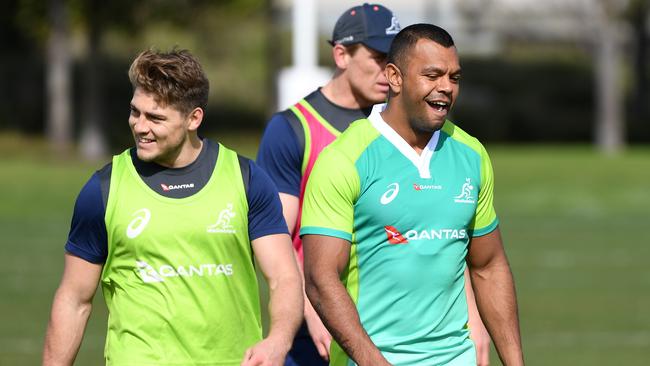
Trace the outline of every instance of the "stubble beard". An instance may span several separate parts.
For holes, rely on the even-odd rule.
[[[423,118],[418,117],[409,118],[409,123],[411,127],[417,134],[430,135],[434,133],[438,130],[442,128],[443,123],[433,122]]]

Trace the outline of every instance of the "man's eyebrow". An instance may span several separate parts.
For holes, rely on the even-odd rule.
[[[146,117],[148,119],[152,119],[165,120],[167,119],[165,115],[161,114],[154,113],[150,112],[141,112],[135,105],[131,104],[130,105],[131,110],[135,111],[136,112],[143,113]]]
[[[428,66],[421,70],[423,74],[430,73],[442,73],[442,69],[436,66]]]
[[[435,66],[428,66],[421,70],[423,74],[430,73],[443,73],[443,69],[439,67]],[[454,70],[449,74],[460,74],[461,72],[461,68],[456,69],[458,70]]]
[[[165,115],[148,112],[146,112],[144,113],[147,118],[150,119],[166,120],[167,119]]]

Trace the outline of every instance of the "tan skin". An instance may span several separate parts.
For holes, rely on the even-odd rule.
[[[334,45],[332,49],[332,57],[337,68],[333,77],[321,90],[325,97],[332,102],[345,108],[356,109],[366,108],[376,104],[385,102],[388,96],[389,86],[385,71],[386,65],[386,55],[360,44],[353,46]],[[473,330],[471,336],[477,347],[477,353],[479,361],[478,366],[487,366],[489,362],[489,348],[490,340],[476,308],[471,287],[468,282],[466,290],[470,311],[470,325]],[[329,360],[329,349],[332,337],[316,313],[306,296],[305,298],[305,318],[310,335],[320,355],[325,359]],[[299,201],[298,197],[284,193],[280,193],[285,220],[289,225],[289,229],[292,234],[297,220]],[[352,47],[356,47],[355,52],[351,51]]]
[[[453,106],[458,96],[461,71],[459,60],[455,47],[446,48],[430,40],[420,39],[408,54],[408,62],[402,62],[400,67],[394,64],[388,64],[386,68],[387,77],[391,86],[391,99],[382,115],[383,119],[394,129],[419,153],[424,148],[434,132],[442,127],[449,111]],[[468,259],[469,273],[478,309],[493,340],[503,363],[507,365],[523,365],[523,356],[521,348],[516,300],[511,272],[504,252],[500,233],[498,229],[486,235],[473,238],[470,244]],[[485,364],[487,355],[478,353],[478,361]],[[490,299],[489,306],[486,306],[486,299]],[[489,267],[489,276],[485,271]],[[488,287],[494,290],[486,291]]]
[[[388,94],[388,82],[384,72],[386,64],[386,55],[360,44],[347,47],[340,45],[335,45],[332,49],[332,56],[336,66],[335,75],[321,90],[327,99],[340,106],[351,109],[357,109],[366,108],[385,101]],[[356,47],[355,51],[351,53],[351,47]]]
[[[340,106],[351,109],[357,109],[366,108],[386,100],[388,92],[388,82],[384,73],[386,62],[386,55],[362,45],[357,45],[356,52],[351,52],[349,48],[341,45],[335,45],[332,49],[332,57],[336,65],[336,71],[333,77],[321,90],[327,99]],[[304,315],[308,330],[319,354],[324,360],[329,360],[329,350],[332,337],[325,327],[306,296],[305,295],[304,309]],[[297,220],[299,201],[298,197],[284,193],[279,193],[283,208],[283,214],[288,225],[292,234]]]
[[[424,43],[419,41],[409,55],[410,62],[402,70],[392,63],[387,66],[386,73],[395,96],[382,115],[389,125],[399,133],[415,150],[419,154],[426,145],[434,132],[442,127],[449,111],[453,106],[459,94],[459,84],[461,76],[461,69],[455,47],[445,48],[440,46],[436,47],[430,47],[434,42]],[[469,273],[466,269],[465,274],[466,280],[465,284],[468,304],[470,335],[475,344],[477,353],[477,366],[489,366],[490,336],[478,312]],[[444,107],[435,106],[435,102],[445,103]],[[398,101],[405,104],[399,108],[395,108]],[[392,123],[405,120],[409,123]]]
[[[386,73],[391,89],[391,96],[387,107],[382,114],[383,119],[418,153],[422,151],[435,131],[441,128],[450,109],[453,105],[459,93],[460,67],[455,47],[445,48],[430,40],[420,39],[407,54],[403,72],[397,65],[388,63]],[[347,265],[350,253],[350,243],[342,239],[319,235],[305,235],[304,240],[306,291],[321,317],[348,355],[360,365],[389,365],[387,361],[373,343],[361,325],[355,306],[339,279]],[[504,365],[523,365],[516,300],[512,275],[503,248],[499,228],[490,233],[471,240],[467,260],[479,310],[494,340],[500,357]]]
[[[241,366],[283,365],[285,356],[291,346],[294,335],[300,323],[303,310],[302,281],[289,236],[285,234],[261,236],[251,242],[257,264],[267,281],[270,291],[269,312],[271,319],[271,328],[267,337],[249,348],[243,356]],[[138,156],[141,160],[154,162],[165,167],[175,168],[186,166],[196,160],[201,150],[202,143],[196,134],[203,117],[203,109],[195,108],[186,115],[174,107],[159,104],[152,95],[137,88],[132,98],[129,122],[135,141]],[[92,300],[99,282],[103,265],[91,263],[66,253],[64,272],[54,298],[43,351],[43,366],[72,365],[81,343],[85,327],[92,308]]]
[[[129,126],[132,132],[137,150],[138,158],[143,161],[154,162],[164,167],[175,168],[186,166],[197,159],[202,147],[202,142],[196,132],[203,119],[203,109],[195,108],[186,115],[177,109],[162,105],[151,95],[136,87],[130,105]]]
[[[306,235],[302,237],[304,250],[305,272],[305,288],[310,300],[338,343],[350,357],[360,366],[375,366],[390,365],[372,341],[361,324],[356,307],[346,289],[340,281],[340,277],[347,267],[350,254],[350,242],[336,237],[317,235]]]
[[[391,99],[386,108],[381,114],[385,121],[419,153],[426,145],[435,131],[440,129],[444,123],[448,113],[458,97],[461,69],[455,47],[445,48],[432,41],[419,40],[408,55],[409,61],[403,65],[403,71],[394,64],[388,64],[386,71],[387,77],[391,86],[392,94]],[[447,107],[440,110],[431,104],[437,102],[447,103]]]
[[[486,235],[472,238],[469,249],[467,259],[478,309],[493,340],[502,364],[508,366],[513,365],[518,366],[524,364],[520,335],[517,304],[514,283],[503,245],[499,228]]]

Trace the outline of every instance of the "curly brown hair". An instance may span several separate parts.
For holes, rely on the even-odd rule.
[[[180,49],[174,49],[169,52],[162,52],[149,49],[140,53],[135,59],[131,65],[128,73],[133,89],[139,88],[145,92],[154,95],[156,102],[166,106],[173,106],[181,112],[187,114],[197,107],[206,110],[209,91],[209,82],[199,62],[188,50]]]

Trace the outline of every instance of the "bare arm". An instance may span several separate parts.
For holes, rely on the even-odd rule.
[[[91,312],[92,302],[102,270],[102,265],[94,264],[66,253],[64,272],[61,282],[55,294],[51,311],[51,315],[46,334],[43,355],[43,365],[49,366],[62,365],[72,365],[79,349],[87,321]]]
[[[299,198],[293,195],[285,193],[280,192],[279,195],[281,203],[282,203],[283,215],[288,227],[290,235],[293,235],[294,229],[295,231],[298,216],[299,206]]]
[[[306,235],[302,237],[305,257],[305,268],[306,292],[315,308],[334,338],[348,355],[360,366],[369,365],[389,365],[379,350],[374,344],[362,326],[355,305],[340,280],[340,276],[348,264],[350,251],[350,243],[345,240],[333,237],[318,235]]]
[[[302,282],[294,255],[289,236],[285,234],[276,234],[262,237],[252,241],[253,250],[258,264],[267,281],[270,291],[269,311],[271,321],[269,334],[266,338],[246,351],[242,365],[266,365],[281,366],[284,362],[285,357],[292,344],[297,329],[301,322],[303,309]]]
[[[303,288],[304,304],[304,316],[310,336],[315,345],[320,356],[329,361],[329,350],[332,338],[320,319],[305,293]],[[299,197],[284,193],[279,193],[280,199],[282,203],[283,211],[283,215],[291,233],[293,233],[296,227],[299,208]],[[303,275],[302,266],[299,262],[299,268],[301,272],[301,276]]]
[[[477,366],[489,366],[490,340],[490,336],[484,325],[477,307],[473,289],[472,288],[469,270],[466,268],[464,275],[465,279],[465,289],[468,307],[470,336],[476,347],[477,359]]]
[[[473,238],[470,244],[468,259],[468,263],[478,309],[493,340],[501,361],[507,366],[524,364],[520,336],[517,305],[513,277],[505,254],[499,228],[486,235]]]

